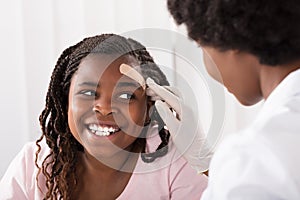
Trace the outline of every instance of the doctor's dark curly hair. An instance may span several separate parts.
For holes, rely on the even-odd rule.
[[[239,50],[250,53],[256,56],[262,64],[273,65],[287,64],[300,58],[300,0],[279,0],[275,1],[271,0],[168,0],[168,8],[177,23],[186,25],[190,37],[201,45],[214,47],[220,50],[227,50],[232,49]]]
[[[38,149],[36,153],[35,165],[39,168],[39,173],[36,179],[38,180],[38,176],[42,173],[46,180],[46,186],[47,190],[44,199],[70,199],[72,190],[76,187],[76,166],[78,159],[78,154],[83,151],[83,147],[73,136],[70,131],[68,124],[68,98],[70,85],[72,76],[77,70],[82,59],[92,53],[113,55],[117,57],[124,56],[132,56],[139,62],[142,75],[146,78],[150,77],[156,81],[159,85],[170,85],[166,77],[154,61],[144,46],[132,39],[128,39],[114,34],[103,34],[97,36],[86,38],[75,45],[70,47],[63,51],[57,62],[52,74],[46,98],[46,105],[39,118],[42,131],[42,136],[36,142]],[[161,139],[161,143],[155,152],[145,153],[146,137],[141,137],[137,138],[133,145],[141,151],[144,162],[152,162],[155,158],[163,156],[167,153],[168,149],[169,133],[164,127],[163,122],[157,112],[153,112],[151,119],[156,121],[159,127],[159,134]],[[40,141],[45,140],[51,151],[43,161],[40,167],[38,161],[41,150]]]

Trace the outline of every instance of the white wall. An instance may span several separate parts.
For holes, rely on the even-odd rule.
[[[0,16],[1,31],[0,44],[1,44],[0,51],[1,58],[0,71],[0,85],[1,97],[0,108],[1,114],[0,121],[1,125],[0,138],[0,151],[1,153],[0,176],[2,175],[9,162],[27,139],[28,137],[28,130],[30,121],[27,119],[28,113],[27,99],[26,86],[27,88],[26,82],[23,47],[23,33],[21,17],[21,13],[22,9],[20,4],[16,4],[16,2],[8,1],[5,5],[0,7],[1,18]]]
[[[1,70],[0,77],[1,103],[0,103],[2,115],[0,121],[2,129],[0,136],[0,150],[1,154],[0,177],[3,175],[9,163],[26,142],[35,140],[40,134],[38,119],[39,114],[43,108],[48,83],[51,71],[56,61],[56,58],[59,54],[58,50],[60,42],[57,42],[56,30],[58,26],[55,22],[56,11],[54,11],[54,5],[52,1],[25,0],[27,1],[15,0],[17,1],[5,1],[0,8],[1,34]],[[66,41],[70,39],[75,38],[72,34]],[[78,32],[78,39],[81,35]]]
[[[27,141],[34,141],[40,134],[38,117],[43,108],[50,75],[58,57],[63,50],[79,41],[85,37],[97,34],[110,32],[127,35],[138,32],[133,30],[145,28],[153,28],[177,31],[184,34],[184,29],[175,26],[166,8],[166,0],[160,0],[85,0],[13,0],[11,1],[3,1],[0,9],[1,35],[0,39],[1,43],[0,49],[1,61],[0,85],[1,97],[0,104],[1,114],[0,121],[2,129],[0,133],[0,150],[1,154],[0,177],[3,175],[9,163]],[[242,127],[252,119],[256,112],[257,108],[251,109],[248,115],[243,115],[247,110],[237,105],[236,101],[231,96],[226,94],[226,119],[224,123],[224,133],[231,132],[238,128]],[[147,46],[151,46],[151,42],[157,42],[157,45],[166,43],[169,49],[180,51],[184,48],[176,43],[176,37],[152,37],[147,35],[138,39]],[[171,52],[161,51],[156,48],[149,48],[159,64],[173,67],[180,62]],[[184,49],[187,59],[203,70],[200,50],[195,47]],[[210,104],[209,100],[203,100],[202,105],[204,109],[203,114],[203,121],[207,129],[211,116],[210,109],[206,109],[208,104]],[[176,84],[171,71],[169,79]],[[188,41],[189,46],[193,46],[192,42]]]

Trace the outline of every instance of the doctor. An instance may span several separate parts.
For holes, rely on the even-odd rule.
[[[244,105],[252,105],[264,99],[264,106],[254,122],[245,129],[240,131],[221,144],[212,159],[209,167],[210,171],[210,178],[208,187],[201,199],[225,200],[230,199],[238,200],[283,199],[300,199],[300,60],[300,0],[251,0],[244,1],[236,0],[168,0],[168,9],[178,24],[186,24],[189,36],[201,46],[207,71],[213,78],[220,82]],[[190,111],[189,105],[183,105],[179,97],[172,92],[148,80],[149,94],[156,95],[164,101],[157,101],[156,106],[160,114],[165,116],[165,122],[169,129],[179,149],[183,146],[178,142],[185,139],[189,133],[179,127],[185,126],[184,117],[179,116]],[[205,154],[201,154],[202,142],[194,142],[184,155],[187,161],[198,171],[204,171],[209,161]],[[195,141],[201,141],[204,137],[203,131],[199,130]],[[181,112],[177,118],[170,112],[169,107]]]

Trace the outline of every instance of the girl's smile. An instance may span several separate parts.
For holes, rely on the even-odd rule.
[[[108,136],[116,133],[120,131],[121,129],[116,125],[112,123],[107,123],[103,122],[105,123],[92,123],[87,125],[87,128],[94,134],[98,136]]]

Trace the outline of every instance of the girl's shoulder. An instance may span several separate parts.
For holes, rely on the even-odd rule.
[[[45,186],[43,178],[40,173],[39,180],[42,183],[38,185],[36,179],[39,170],[36,163],[40,166],[44,159],[49,153],[50,151],[47,145],[43,139],[40,143],[40,147],[41,147],[38,159],[36,159],[36,154],[38,147],[35,142],[27,142],[20,151],[10,164],[6,172],[2,178],[0,182],[0,199],[42,199],[42,195],[41,190],[43,190]]]
[[[19,153],[19,156],[24,158],[23,159],[28,162],[26,163],[31,163],[35,161],[37,152],[39,150],[37,162],[39,163],[37,164],[41,164],[41,163],[50,152],[50,150],[44,139],[37,144],[36,141],[27,142],[23,147]]]

